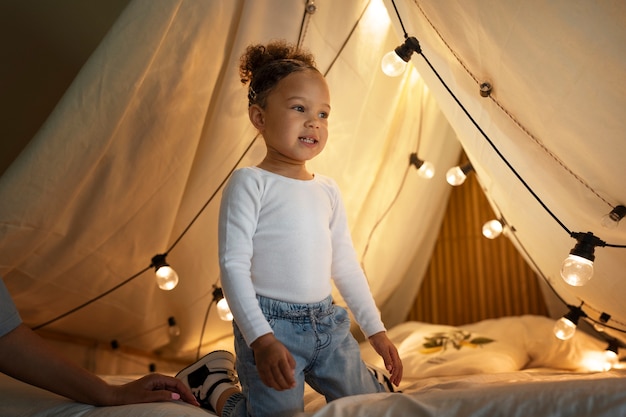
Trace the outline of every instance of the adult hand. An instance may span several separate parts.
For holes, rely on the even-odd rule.
[[[288,350],[273,334],[269,333],[258,338],[250,345],[254,352],[257,369],[262,382],[266,385],[279,391],[290,389],[295,387],[296,383],[295,378],[295,360]]]
[[[111,398],[107,402],[111,405],[119,405],[136,403],[159,402],[177,400],[182,400],[192,405],[199,406],[198,402],[191,392],[190,389],[179,380],[175,378],[155,373],[156,374],[149,374],[141,378],[123,385],[111,385]]]

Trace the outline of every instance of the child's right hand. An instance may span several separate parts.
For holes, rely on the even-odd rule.
[[[262,382],[266,385],[279,391],[294,388],[296,384],[294,375],[296,363],[292,355],[287,349],[271,332],[256,339],[251,345],[254,353],[257,369]]]

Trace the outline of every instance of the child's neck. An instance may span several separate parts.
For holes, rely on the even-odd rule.
[[[264,159],[261,163],[256,166],[270,172],[290,178],[301,180],[309,180],[313,179],[314,175],[308,171],[304,163],[300,164],[294,164],[278,163],[275,161]]]

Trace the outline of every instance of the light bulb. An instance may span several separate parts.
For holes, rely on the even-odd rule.
[[[619,205],[614,207],[611,212],[603,216],[601,220],[601,225],[608,229],[614,229],[618,227],[620,220],[626,216],[626,209],[623,205]]]
[[[179,278],[175,270],[169,266],[169,265],[166,261],[166,254],[158,254],[153,257],[151,266],[155,268],[155,272],[157,284],[161,290],[171,290],[177,286]]]
[[[583,286],[590,280],[593,275],[593,261],[590,260],[577,255],[570,254],[563,262],[560,273],[564,281],[570,285],[575,286]]]
[[[406,37],[402,45],[399,46],[392,51],[385,54],[381,62],[381,66],[385,74],[389,76],[398,76],[404,71],[414,52],[421,53],[421,48],[418,40],[414,37]]]
[[[430,179],[434,177],[435,173],[435,169],[433,164],[431,162],[427,161],[423,161],[422,165],[418,168],[418,175],[426,179]]]
[[[161,290],[171,290],[177,286],[179,278],[175,270],[168,265],[158,268],[155,272],[157,284]]]
[[[463,184],[466,178],[466,174],[463,171],[460,166],[456,166],[449,169],[446,174],[446,179],[449,184],[453,186],[457,186]]]
[[[179,337],[181,332],[179,327],[174,317],[169,317],[168,320],[168,332],[171,340]]]
[[[572,338],[575,333],[577,326],[569,318],[563,317],[556,322],[553,330],[555,335],[558,339],[565,340]]]
[[[456,166],[449,169],[446,174],[446,179],[449,184],[453,186],[457,186],[463,184],[466,179],[469,172],[473,171],[472,163],[468,162],[462,166]]]
[[[381,67],[383,72],[387,75],[391,77],[395,77],[401,75],[405,70],[408,64],[394,51],[390,51],[384,55],[381,61]]]
[[[595,258],[594,251],[596,246],[606,246],[606,243],[589,232],[585,233],[575,232],[570,235],[578,241],[570,252],[568,257],[563,261],[561,269],[561,275],[565,282],[573,286],[580,286],[584,285],[590,280],[593,275],[593,262]]]
[[[498,237],[502,233],[503,229],[502,223],[499,221],[494,219],[489,221],[484,224],[482,228],[482,232],[483,236],[490,239],[494,239]]]
[[[593,326],[594,330],[600,333],[604,333],[606,331],[606,327],[605,326],[597,322],[593,324]]]
[[[601,221],[601,225],[606,228],[609,229],[616,229],[619,223],[619,219],[615,219],[611,214],[607,214],[602,217]]]
[[[228,304],[227,299],[223,298],[217,302],[217,307],[218,315],[222,321],[231,321],[233,320],[233,316]]]
[[[619,363],[619,358],[617,353],[609,350],[606,350],[604,353],[607,365],[607,371],[614,367]]]

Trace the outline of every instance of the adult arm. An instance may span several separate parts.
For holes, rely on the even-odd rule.
[[[50,391],[79,402],[100,406],[175,400],[179,398],[191,404],[198,405],[190,390],[179,380],[159,374],[152,374],[124,385],[111,385],[95,375],[69,361],[50,347],[47,342],[25,325],[21,324],[0,338],[0,372],[27,383]]]

